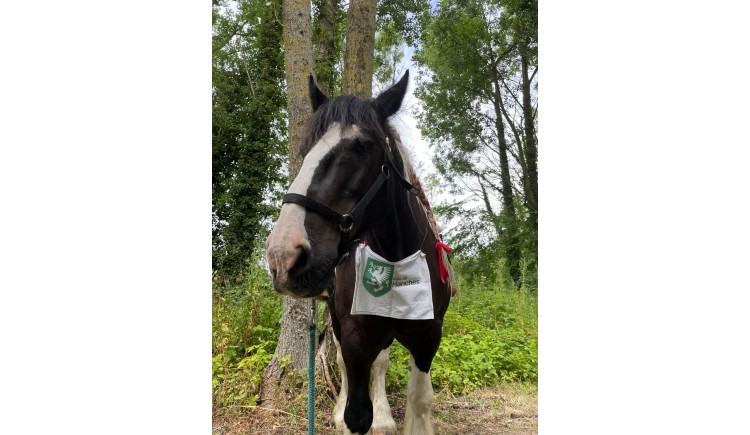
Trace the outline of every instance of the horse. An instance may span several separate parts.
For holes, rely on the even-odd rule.
[[[341,371],[341,391],[334,409],[334,424],[344,434],[395,433],[396,427],[385,393],[385,379],[391,344],[395,338],[411,353],[404,430],[404,434],[433,434],[431,411],[433,396],[430,369],[441,340],[443,321],[451,296],[450,282],[443,278],[439,235],[430,221],[431,212],[420,199],[421,191],[410,183],[412,169],[397,133],[387,120],[400,109],[408,85],[409,73],[408,69],[399,81],[373,100],[346,95],[330,99],[318,87],[311,74],[309,78],[309,92],[314,115],[305,124],[300,149],[304,162],[283,200],[278,220],[266,241],[266,255],[275,291],[280,294],[300,298],[324,297],[330,310],[338,364]],[[351,315],[355,283],[355,248],[365,242],[373,251],[390,262],[397,262],[418,251],[423,253],[429,269],[433,318],[415,320],[369,315]],[[372,371],[372,389],[368,389]]]

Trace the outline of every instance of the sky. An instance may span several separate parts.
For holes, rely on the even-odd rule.
[[[410,156],[418,176],[423,183],[427,174],[436,174],[437,171],[433,163],[434,151],[422,136],[415,117],[422,102],[418,97],[414,95],[415,85],[420,73],[412,59],[414,54],[415,48],[411,46],[404,46],[404,55],[396,71],[400,72],[399,77],[408,69],[410,73],[409,86],[400,111],[390,118],[391,123],[398,131],[402,141],[410,153]],[[432,189],[429,193],[428,199],[433,208],[436,204],[465,200],[464,196],[459,198],[452,194],[446,189]],[[447,234],[453,228],[460,223],[460,218],[456,217],[450,221],[443,221],[440,217],[436,217],[443,230],[443,234]],[[466,201],[463,207],[470,208],[479,205],[471,201]]]
[[[415,85],[419,71],[412,59],[415,47],[407,46],[401,62],[396,70],[400,72],[399,77],[408,69],[410,73],[409,85],[402,104],[401,110],[390,118],[391,125],[396,128],[401,138],[402,143],[410,154],[410,158],[419,179],[424,186],[425,177],[429,174],[436,174],[437,172],[432,160],[435,154],[427,142],[422,136],[415,117],[419,110],[422,101],[414,95]],[[454,197],[444,189],[432,189],[429,193],[428,200],[433,207],[439,203],[456,201]],[[457,219],[447,222],[436,217],[443,230],[443,235],[459,223]]]

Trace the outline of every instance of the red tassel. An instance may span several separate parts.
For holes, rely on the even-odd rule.
[[[447,245],[441,241],[437,241],[435,247],[438,254],[438,259],[440,274],[440,276],[442,283],[445,283],[445,278],[449,278],[449,274],[443,262],[443,258],[441,253],[441,249],[447,253],[451,253],[451,248]]]

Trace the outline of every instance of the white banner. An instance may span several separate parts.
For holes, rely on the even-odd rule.
[[[401,319],[434,319],[430,275],[425,255],[421,250],[398,262],[390,262],[374,252],[367,245],[361,244],[356,249],[355,257],[356,277],[354,296],[351,311],[352,315],[368,314]]]

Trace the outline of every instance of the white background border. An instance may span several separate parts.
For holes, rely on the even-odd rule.
[[[210,8],[206,3],[138,2],[111,4],[96,2],[12,2],[4,7],[0,25],[3,65],[0,69],[0,175],[1,221],[0,333],[3,356],[0,377],[0,433],[207,433],[211,430],[210,365]],[[748,114],[747,7],[733,2],[639,2],[543,2],[540,6],[540,434],[741,433],[748,431],[748,271]]]

